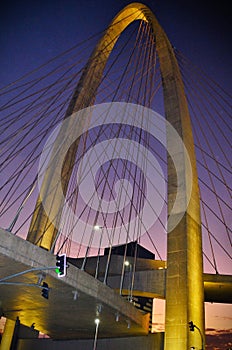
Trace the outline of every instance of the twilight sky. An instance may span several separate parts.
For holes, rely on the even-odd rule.
[[[28,1],[4,0],[1,2],[0,21],[1,30],[0,41],[1,52],[0,59],[1,66],[0,81],[0,88],[15,80],[61,52],[73,46],[82,40],[104,29],[121,9],[133,1],[121,0],[38,0]],[[227,1],[223,0],[215,2],[202,1],[160,0],[148,0],[143,2],[151,8],[174,46],[181,51],[195,64],[202,69],[228,91],[231,91],[231,80],[232,72],[230,55],[231,51],[231,19]],[[206,317],[208,327],[212,328],[223,329],[232,328],[232,322],[228,307],[222,307],[215,305],[214,310],[210,304],[207,308],[210,315]]]
[[[1,47],[1,87],[12,81],[59,53],[93,34],[97,33],[106,27],[119,10],[132,1],[125,0],[100,0],[96,1],[90,0],[41,0],[29,1],[3,0],[1,6],[0,22],[1,26],[1,35],[0,39]],[[229,12],[226,0],[218,2],[198,1],[193,2],[178,0],[174,1],[168,0],[148,0],[143,2],[153,10],[173,45],[183,52],[194,63],[200,67],[223,86],[229,89],[231,73],[230,55],[231,47],[231,29]]]

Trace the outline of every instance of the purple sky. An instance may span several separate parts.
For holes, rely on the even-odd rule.
[[[41,0],[27,1],[3,0],[1,4],[0,19],[1,32],[0,39],[1,52],[0,59],[1,63],[0,88],[20,77],[61,52],[73,46],[82,40],[104,29],[120,9],[132,1],[120,0],[55,0]],[[191,61],[202,69],[228,91],[231,91],[231,80],[232,72],[230,55],[231,51],[231,20],[227,1],[223,0],[216,2],[201,1],[197,0],[193,2],[179,0],[175,1],[167,0],[149,0],[143,2],[153,10],[173,45],[187,56]],[[225,310],[221,312],[218,306],[214,311],[210,311],[211,319],[216,318],[217,322],[212,324],[209,322],[210,327],[220,328],[218,317],[223,319]],[[221,327],[232,328],[232,320],[227,314],[227,323],[221,323]],[[218,346],[218,350],[224,348]]]
[[[105,28],[120,9],[131,2],[126,0],[100,0],[96,1],[84,0],[49,0],[21,1],[10,0],[2,1],[0,18],[1,28],[1,35],[0,39],[1,47],[1,86],[13,81],[24,73],[29,71],[53,56],[72,46],[81,40]],[[229,88],[231,73],[230,53],[231,49],[231,29],[228,5],[227,1],[223,0],[219,2],[197,1],[192,2],[177,0],[178,1],[164,0],[160,1],[148,0],[143,2],[153,10],[174,46],[180,50],[192,60],[192,62],[202,67],[208,74],[225,87]]]

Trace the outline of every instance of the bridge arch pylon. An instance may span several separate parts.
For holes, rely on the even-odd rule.
[[[110,54],[119,37],[129,24],[136,20],[141,20],[147,22],[152,26],[159,58],[163,89],[165,112],[166,119],[173,125],[181,137],[190,157],[192,169],[193,182],[189,183],[189,178],[185,166],[185,153],[179,153],[179,163],[178,174],[183,180],[181,201],[186,202],[186,188],[192,187],[191,197],[185,213],[181,212],[183,205],[179,202],[179,211],[172,213],[174,219],[175,215],[182,215],[182,219],[176,227],[172,229],[172,218],[169,218],[167,245],[166,307],[165,336],[165,350],[181,350],[190,348],[194,335],[189,330],[188,323],[191,319],[204,335],[204,302],[203,269],[200,206],[197,171],[191,124],[183,83],[177,61],[171,44],[152,11],[146,6],[140,3],[132,3],[120,11],[113,20],[94,50],[86,65],[82,75],[73,94],[70,104],[66,113],[66,117],[92,104],[94,100],[106,64]],[[59,213],[63,201],[59,198],[54,198],[53,202],[52,215],[57,218],[57,224],[52,224],[44,209],[40,197],[38,199],[27,238],[31,242],[37,244],[46,249],[50,250],[56,237],[59,224]],[[176,197],[176,171],[169,156],[168,158],[168,214]],[[74,143],[67,155],[63,169],[64,177],[62,175],[64,194],[67,190],[78,143]],[[46,176],[42,189],[45,193],[49,191],[49,187],[53,176],[53,169]],[[175,142],[167,137],[168,147],[175,147]],[[199,349],[202,345],[200,340],[194,339],[194,343]]]

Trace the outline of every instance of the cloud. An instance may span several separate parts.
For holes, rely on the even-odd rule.
[[[232,317],[228,316],[226,316],[216,315],[215,318],[219,318],[225,320],[232,320]]]
[[[231,348],[232,344],[232,329],[222,330],[215,329],[211,328],[207,328],[209,329],[206,329],[206,349],[209,350],[222,350],[222,349],[226,350]]]
[[[219,329],[211,328],[207,328],[206,330],[206,334],[232,334],[232,329]]]

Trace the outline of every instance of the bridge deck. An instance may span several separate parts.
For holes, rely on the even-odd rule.
[[[14,319],[18,316],[22,324],[29,326],[35,322],[35,328],[55,339],[90,338],[94,338],[95,326],[94,321],[97,315],[97,311],[101,304],[99,337],[112,337],[134,335],[144,335],[148,333],[149,318],[149,314],[144,314],[130,303],[118,295],[115,291],[94,278],[85,272],[80,270],[73,266],[69,266],[67,277],[59,278],[53,270],[46,270],[46,281],[51,289],[48,300],[41,296],[41,289],[35,287],[23,285],[0,285],[0,304],[5,316],[10,319]],[[56,266],[56,259],[52,254],[0,228],[0,278],[14,274],[35,267]],[[11,279],[7,282],[23,282],[26,284],[37,283],[39,271],[35,271]],[[117,323],[115,315],[118,311],[120,317]],[[74,292],[78,291],[78,297],[74,301]]]
[[[8,280],[8,282],[22,282],[26,285],[12,285],[0,284],[0,306],[7,318],[14,319],[19,316],[21,323],[28,326],[35,322],[35,328],[56,339],[93,338],[95,330],[94,320],[100,305],[101,310],[100,317],[101,318],[99,337],[112,337],[147,334],[148,330],[149,316],[136,309],[133,305],[121,297],[114,289],[118,289],[121,267],[123,260],[121,256],[112,256],[108,281],[111,288],[105,285],[91,276],[94,272],[94,266],[96,266],[96,257],[89,259],[86,267],[89,274],[72,265],[81,266],[82,261],[78,259],[70,259],[70,263],[67,276],[60,279],[53,270],[46,270],[46,281],[51,289],[49,293],[49,299],[44,299],[41,295],[41,289],[26,284],[37,284],[39,271],[31,272]],[[34,267],[40,267],[55,266],[56,262],[54,255],[0,228],[0,278],[21,272]],[[135,276],[133,295],[164,298],[165,292],[165,279],[166,275],[165,262],[142,259],[138,259],[138,266]],[[222,275],[204,274],[205,301],[216,302],[232,303],[232,276]],[[100,260],[99,269],[99,275],[102,276],[105,269],[107,256],[103,256]],[[128,286],[129,273],[125,272],[125,286]],[[119,321],[115,322],[117,312],[120,316]],[[78,292],[78,298],[74,300],[74,292]]]
[[[145,259],[137,258],[136,266],[136,270],[134,282],[133,295],[146,296],[152,298],[165,298],[166,261]],[[232,303],[232,275],[211,274],[203,273],[205,302]],[[109,270],[108,284],[113,288],[117,289],[120,283],[120,278],[123,261],[123,257],[118,255],[112,255]],[[88,273],[94,275],[96,266],[96,257],[90,257],[88,260],[85,268]],[[107,256],[101,256],[99,264],[99,276],[104,276]],[[82,264],[83,259],[69,259],[70,263],[80,268]],[[128,286],[129,284],[130,273],[126,270],[124,281],[124,286]],[[133,266],[133,258],[127,257],[127,259]],[[128,290],[124,290],[124,294],[128,293]]]

